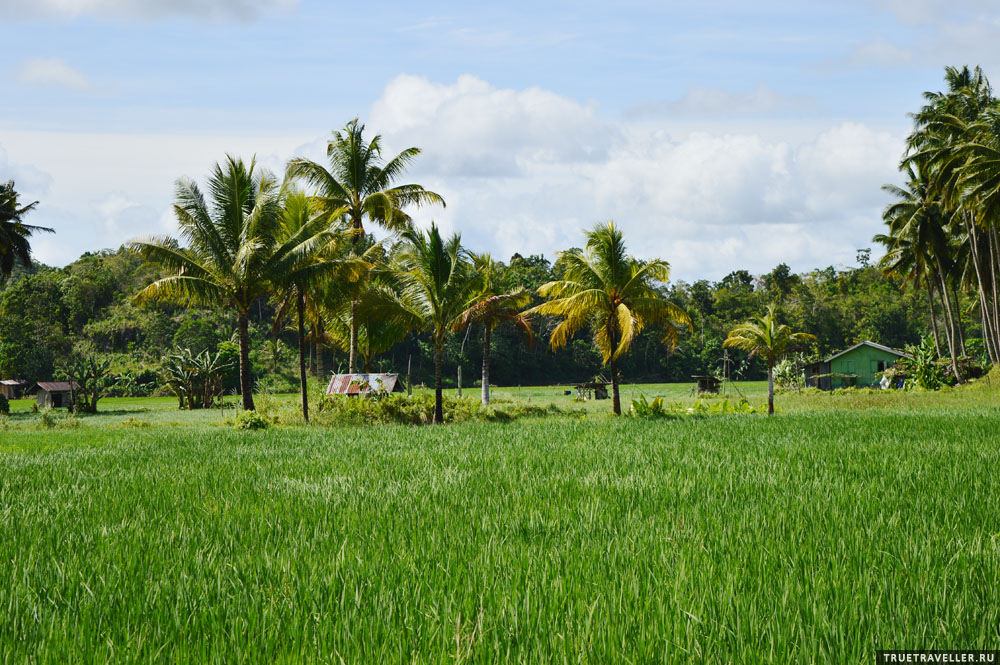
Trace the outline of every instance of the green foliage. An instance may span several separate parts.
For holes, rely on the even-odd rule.
[[[184,321],[178,328],[173,337],[173,343],[175,347],[189,349],[194,355],[198,355],[205,351],[214,350],[221,341],[220,332],[212,322],[201,318],[195,318]]]
[[[680,402],[665,402],[662,397],[657,397],[648,402],[644,395],[632,401],[630,415],[640,418],[677,418],[689,416],[732,415],[758,414],[767,412],[767,404],[754,408],[747,399],[742,398],[738,401],[732,401],[728,398],[716,401],[697,400],[690,406]]]
[[[379,397],[325,396],[320,400],[318,423],[331,425],[360,425],[393,424],[421,425],[434,423],[435,403],[434,394],[425,392],[410,397],[396,393]],[[441,402],[445,423],[476,421],[503,422],[525,417],[561,413],[558,408],[511,402],[495,402],[485,406],[476,400],[444,396]]]
[[[68,381],[78,385],[71,393],[75,401],[71,410],[87,413],[96,413],[98,401],[113,383],[114,379],[110,374],[110,359],[91,354],[87,354],[82,356],[75,358],[64,367],[62,371]]]
[[[909,346],[907,350],[913,359],[903,359],[899,362],[905,369],[910,378],[907,385],[927,390],[938,390],[947,383],[947,377],[944,370],[938,361],[937,353],[930,338],[924,337],[919,345]]]
[[[171,355],[164,359],[161,370],[161,375],[164,387],[178,398],[179,408],[195,409],[210,408],[222,397],[224,373],[232,366],[220,350],[213,355],[207,350],[197,354],[186,348],[178,348]]]
[[[269,428],[271,424],[264,415],[254,410],[241,412],[237,417],[234,426],[236,430],[253,431],[264,430]]]

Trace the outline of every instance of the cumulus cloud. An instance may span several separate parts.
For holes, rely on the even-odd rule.
[[[0,14],[17,18],[53,17],[72,19],[82,16],[96,16],[104,18],[132,18],[153,19],[174,16],[251,20],[263,13],[274,10],[287,9],[297,5],[297,0],[0,0]]]
[[[25,164],[16,164],[11,161],[5,149],[0,144],[0,182],[14,181],[16,190],[27,200],[31,200],[47,193],[52,182],[51,175],[31,165]]]
[[[853,122],[819,127],[804,141],[780,141],[751,132],[671,134],[668,123],[630,120],[615,123],[599,116],[596,107],[541,90],[501,90],[470,76],[447,85],[412,77],[401,77],[391,82],[373,108],[370,125],[379,128],[394,151],[413,144],[426,149],[409,175],[446,196],[448,208],[419,211],[418,220],[435,219],[447,229],[459,229],[470,246],[508,256],[515,251],[545,253],[581,244],[581,229],[612,217],[626,229],[636,255],[668,258],[680,277],[720,276],[739,266],[764,272],[783,260],[803,268],[851,260],[857,247],[867,246],[880,225],[881,185],[896,179],[896,163],[902,150],[903,139]]]
[[[17,69],[17,78],[21,83],[57,87],[80,91],[86,90],[91,87],[91,83],[85,75],[72,67],[62,58],[34,58],[23,61]]]
[[[735,92],[719,88],[705,87],[691,87],[680,98],[646,102],[635,107],[626,114],[630,117],[687,116],[702,116],[709,115],[726,116],[749,115],[765,115],[781,113],[809,111],[817,108],[816,102],[807,98],[788,96],[762,83],[749,90]]]

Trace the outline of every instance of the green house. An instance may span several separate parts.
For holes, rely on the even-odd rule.
[[[807,387],[815,387],[825,390],[854,386],[861,387],[879,387],[881,379],[881,372],[890,367],[900,358],[910,358],[906,353],[869,341],[863,341],[822,361],[810,365],[805,368],[805,379]]]

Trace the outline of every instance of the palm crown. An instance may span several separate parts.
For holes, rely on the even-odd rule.
[[[54,232],[52,228],[28,225],[23,222],[23,217],[37,206],[37,201],[21,206],[18,201],[18,195],[14,188],[14,181],[0,183],[0,277],[10,277],[16,260],[26,267],[31,266],[31,253],[29,239],[36,232]]]

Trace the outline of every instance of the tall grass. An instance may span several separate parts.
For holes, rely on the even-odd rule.
[[[585,418],[417,428],[278,429],[246,433],[215,427],[0,432],[0,619],[0,662],[397,663],[426,662],[733,662],[871,662],[875,648],[965,648],[994,646],[1000,638],[1000,438],[997,409],[979,406],[961,411],[811,413],[773,418],[736,417],[660,422]]]

